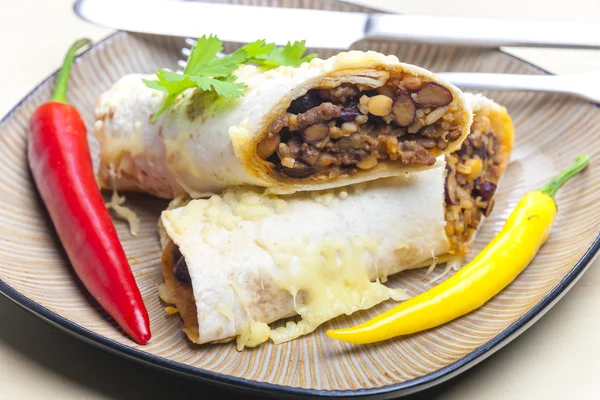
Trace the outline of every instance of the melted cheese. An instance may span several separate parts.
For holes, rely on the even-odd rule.
[[[251,321],[251,323],[243,326],[239,335],[236,340],[236,347],[239,352],[245,348],[243,347],[255,347],[268,340],[270,335],[271,330],[269,326],[265,323],[255,321]]]
[[[313,200],[319,204],[329,207],[335,204],[337,199],[342,200],[348,199],[349,193],[356,193],[359,191],[364,191],[364,189],[369,183],[365,183],[363,184],[359,184],[354,186],[338,188],[326,189],[328,190],[314,191],[310,192],[310,195]]]
[[[281,244],[258,241],[256,242],[270,253],[280,270],[274,278],[279,287],[288,291],[294,296],[294,306],[301,319],[297,322],[290,321],[283,327],[276,328],[270,332],[269,337],[277,344],[287,341],[312,332],[323,323],[344,314],[349,315],[356,311],[370,308],[390,298],[398,301],[409,298],[403,289],[388,288],[378,281],[372,282],[369,278],[366,260],[373,257],[373,252],[377,245],[377,238],[365,237],[358,239],[345,240],[340,237],[328,237],[318,245],[311,245],[308,240],[299,240]]]
[[[116,215],[125,220],[126,220],[129,225],[131,235],[136,236],[139,229],[139,225],[140,221],[136,213],[131,209],[123,205],[125,202],[125,196],[119,196],[116,190],[113,190],[110,202],[104,204],[109,210],[111,209],[115,211]]]
[[[420,264],[434,255],[445,255],[448,250],[443,209],[443,165],[439,169],[421,173],[410,178],[368,183],[316,193],[302,193],[279,197],[253,187],[230,188],[220,196],[190,201],[185,207],[163,211],[163,219],[170,238],[177,244],[188,261],[198,313],[200,336],[205,343],[236,338],[238,349],[256,346],[268,340],[281,343],[311,332],[323,323],[339,316],[370,308],[389,299],[400,301],[409,298],[404,290],[387,287],[383,283],[389,274]],[[271,327],[267,324],[297,314],[297,318],[283,326]],[[419,196],[420,202],[409,201]]]
[[[285,211],[287,207],[286,201],[275,196],[269,197],[262,194],[258,189],[252,190],[235,188],[231,190],[226,191],[223,196],[223,200],[230,206],[233,214],[245,220],[256,220],[261,219],[274,212],[281,213]]]
[[[378,245],[378,238],[366,236],[358,239],[345,240],[340,236],[331,236],[316,244],[311,244],[308,238],[275,243],[257,239],[256,244],[268,252],[279,269],[273,278],[276,285],[293,295],[295,310],[301,319],[297,322],[290,321],[284,326],[272,330],[267,324],[252,319],[246,305],[242,303],[248,317],[246,321],[236,321],[238,333],[236,340],[238,349],[257,346],[270,338],[275,343],[281,343],[312,332],[321,324],[343,314],[350,314],[356,311],[370,308],[391,298],[397,301],[408,299],[405,290],[388,288],[377,279],[374,283],[369,279],[367,263],[376,264],[373,256]],[[214,196],[206,200],[193,200],[185,208],[181,216],[174,221],[172,226],[181,236],[196,220],[205,219],[208,223],[202,227],[201,235],[204,242],[215,249],[219,246],[218,238],[222,229],[233,230],[241,220],[257,221],[271,214],[285,211],[288,203],[276,196],[267,196],[257,189],[233,188],[224,193],[222,197]],[[328,207],[335,201],[342,201],[348,197],[347,189],[334,189],[312,196],[313,200]],[[233,322],[235,314],[227,304],[219,304],[218,312]],[[230,283],[240,302],[243,297],[235,285]]]

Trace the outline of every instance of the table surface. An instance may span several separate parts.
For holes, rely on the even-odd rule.
[[[598,259],[576,285],[558,304],[530,329],[498,353],[460,376],[409,399],[500,399],[565,398],[600,399],[600,315],[595,307],[600,301],[600,259]],[[0,386],[2,399],[36,399],[40,398],[81,399],[98,399],[113,398],[126,399],[183,398],[199,392],[204,400],[223,396],[223,391],[154,370],[99,350],[49,326],[0,296]],[[75,38],[85,36],[98,40],[111,32],[80,20],[72,13],[71,0],[1,0],[0,6],[0,80],[3,84],[0,99],[0,115],[4,115],[40,81],[59,66],[65,50]],[[487,1],[467,0],[414,2],[387,0],[355,0],[354,2],[403,13],[478,16],[505,18],[535,18],[547,20],[597,22],[600,11],[600,0],[504,0],[493,7]],[[506,49],[511,52],[554,73],[576,72],[600,67],[600,52],[567,50],[531,49]]]

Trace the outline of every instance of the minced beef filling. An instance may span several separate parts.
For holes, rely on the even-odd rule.
[[[470,239],[480,225],[483,216],[488,216],[492,210],[494,203],[494,196],[502,168],[499,153],[500,140],[492,128],[489,118],[483,116],[474,118],[471,132],[458,151],[446,156],[447,166],[447,172],[445,190],[446,194],[445,229],[454,250],[459,254],[467,254],[470,250]]]
[[[425,82],[419,77],[409,75],[391,77],[385,85],[375,90],[360,90],[358,86],[351,84],[344,84],[331,89],[314,89],[292,102],[286,113],[270,125],[267,136],[257,146],[257,152],[260,157],[273,163],[283,174],[293,178],[302,178],[317,174],[332,177],[343,174],[352,174],[361,169],[373,168],[384,159],[412,165],[434,165],[435,159],[430,149],[445,149],[449,143],[460,139],[462,117],[450,91],[437,83]]]

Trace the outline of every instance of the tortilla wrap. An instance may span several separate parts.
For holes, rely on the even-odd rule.
[[[400,289],[390,289],[383,284],[388,276],[403,270],[464,258],[485,216],[491,212],[494,192],[507,164],[514,136],[512,122],[505,108],[480,95],[466,95],[475,112],[472,132],[459,150],[439,160],[439,166],[417,173],[372,181],[341,188],[277,196],[255,187],[244,186],[230,188],[220,196],[193,200],[185,206],[163,211],[161,219],[168,239],[163,255],[163,271],[165,282],[159,292],[164,301],[175,305],[170,311],[181,313],[186,334],[195,343],[217,342],[236,339],[238,348],[255,346],[269,339],[278,343],[309,333],[322,323],[338,316],[369,308],[387,299],[404,300],[407,295]],[[301,318],[273,329],[267,324],[297,314]],[[182,273],[182,267],[188,278],[175,278]],[[455,183],[446,182],[452,175]]]
[[[100,165],[97,178],[103,188],[147,192],[163,198],[173,198],[184,195],[194,198],[217,193],[233,185],[252,185],[268,188],[273,193],[291,193],[297,191],[331,188],[436,167],[436,157],[456,150],[469,132],[472,113],[460,90],[423,68],[399,62],[396,57],[373,52],[349,51],[324,60],[315,59],[296,68],[282,67],[266,71],[249,65],[243,66],[235,72],[247,86],[242,97],[234,99],[219,98],[212,92],[189,89],[153,124],[149,120],[161,107],[165,94],[146,86],[141,79],[156,79],[154,75],[127,75],[99,97],[95,111],[95,133],[100,143]],[[394,111],[382,116],[373,115],[387,112],[391,106]]]

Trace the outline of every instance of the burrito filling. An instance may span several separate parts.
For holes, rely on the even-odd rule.
[[[446,223],[445,230],[455,254],[468,254],[470,250],[470,244],[482,220],[490,214],[494,205],[494,195],[506,161],[500,151],[500,146],[503,140],[503,133],[495,131],[488,116],[475,114],[470,133],[462,144],[459,150],[446,156],[445,207],[445,215]]]
[[[347,83],[331,89],[313,89],[293,101],[285,114],[270,125],[266,137],[256,146],[259,157],[274,164],[283,175],[293,178],[303,178],[314,175],[319,175],[331,177],[354,174],[360,169],[372,169],[380,162],[387,160],[409,165],[434,165],[436,158],[450,143],[460,139],[462,132],[462,114],[449,89],[433,82],[424,82],[421,78],[410,75],[403,76],[397,75],[389,78],[385,85],[374,90]]]

